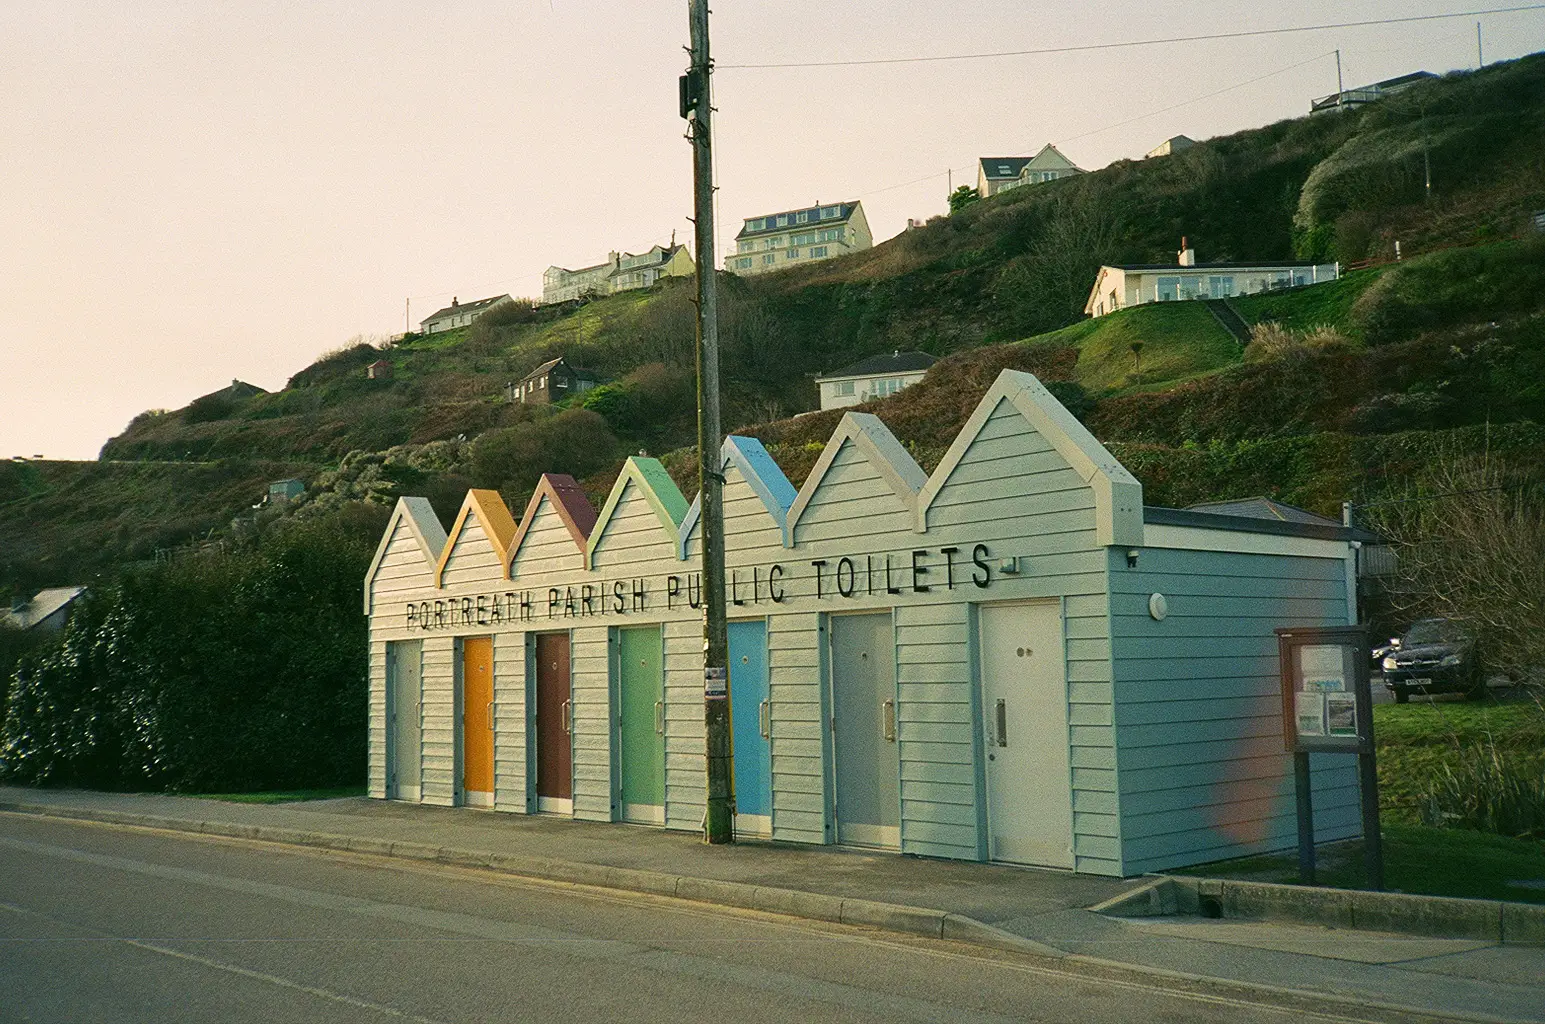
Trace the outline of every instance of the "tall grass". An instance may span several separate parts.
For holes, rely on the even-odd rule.
[[[1545,839],[1545,763],[1516,757],[1498,747],[1493,737],[1488,735],[1484,743],[1461,747],[1456,758],[1441,764],[1438,773],[1421,789],[1420,812],[1425,823],[1441,827],[1464,828],[1518,838]]]

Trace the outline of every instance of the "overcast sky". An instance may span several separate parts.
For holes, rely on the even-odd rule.
[[[239,378],[273,390],[320,354],[355,337],[400,333],[409,299],[414,324],[456,296],[537,295],[546,265],[580,266],[690,235],[690,154],[675,104],[688,29],[686,0],[229,0],[13,0],[0,6],[0,134],[7,148],[0,174],[0,454],[89,459],[140,410],[177,406]],[[744,217],[824,201],[861,198],[878,241],[944,208],[949,168],[956,184],[973,180],[976,156],[1030,154],[1050,140],[1087,170],[1137,155],[1178,132],[1198,139],[1305,113],[1311,97],[1333,93],[1338,46],[1348,87],[1416,70],[1468,69],[1476,63],[1475,17],[1432,22],[1068,54],[863,67],[720,71],[716,76],[720,257]],[[1433,13],[1503,5],[1432,0],[1083,2],[719,0],[712,25],[719,65],[1002,51]],[[1483,17],[1487,62],[1545,48],[1545,10]]]

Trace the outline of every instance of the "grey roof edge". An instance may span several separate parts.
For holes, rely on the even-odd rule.
[[[817,382],[891,372],[897,373],[925,371],[937,363],[939,358],[928,353],[914,350],[890,355],[880,354],[862,359],[847,366],[828,372],[815,376]],[[915,357],[926,357],[925,363]]]
[[[1331,526],[1238,516],[1231,516],[1154,506],[1143,506],[1144,524],[1220,530],[1232,532],[1257,533],[1318,539],[1375,543],[1380,539],[1377,535],[1357,527]]]

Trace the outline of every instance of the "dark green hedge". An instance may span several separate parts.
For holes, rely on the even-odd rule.
[[[5,719],[0,732],[0,776],[16,782],[101,788],[230,791],[352,785],[364,778],[366,742],[366,628],[359,588],[385,515],[376,509],[354,508],[339,516],[275,529],[256,549],[222,557],[201,557],[130,571],[96,589],[77,611],[56,646],[25,658],[11,677]]]

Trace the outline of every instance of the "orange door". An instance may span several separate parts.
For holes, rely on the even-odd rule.
[[[493,645],[490,636],[464,639],[462,672],[463,746],[464,790],[466,803],[475,806],[492,806],[494,791],[493,724]]]

